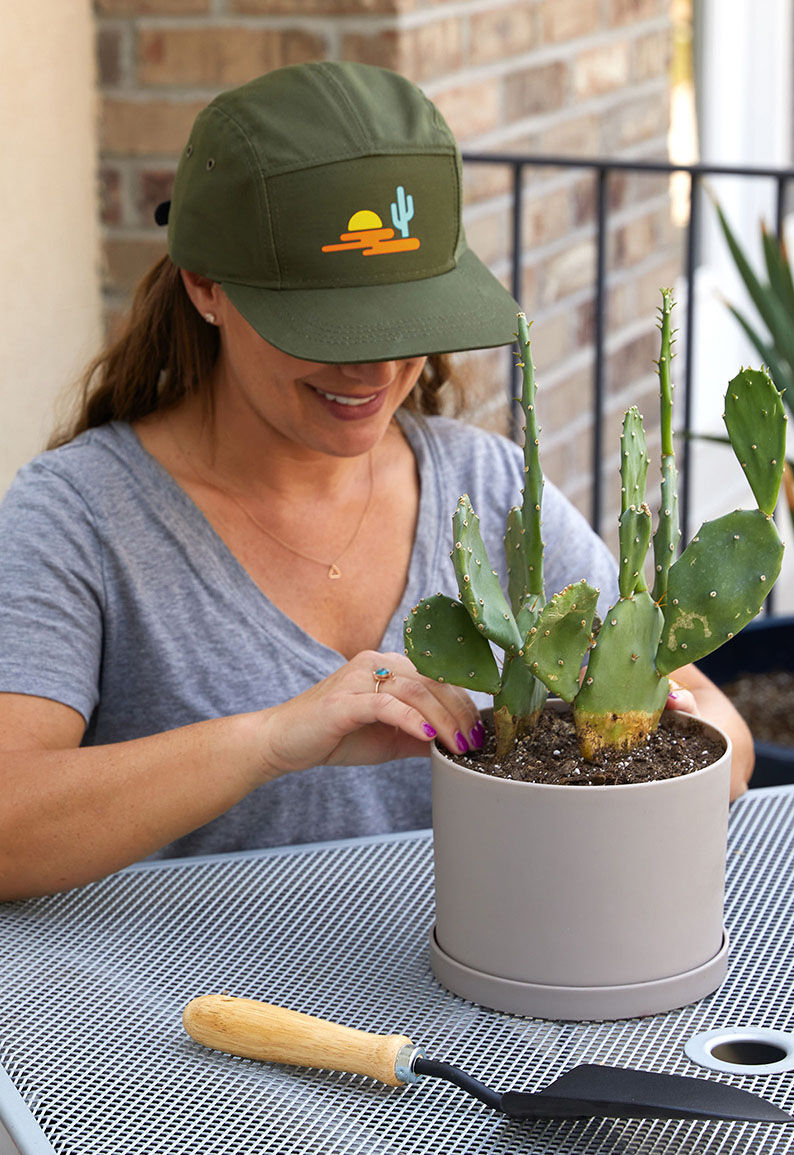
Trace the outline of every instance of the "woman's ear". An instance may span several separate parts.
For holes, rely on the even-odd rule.
[[[179,271],[187,293],[196,309],[209,324],[216,324],[218,320],[222,293],[218,284],[206,277],[184,270]]]

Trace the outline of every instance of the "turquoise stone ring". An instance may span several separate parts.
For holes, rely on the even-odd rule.
[[[383,667],[373,670],[373,677],[375,684],[375,692],[378,693],[380,689],[381,684],[395,677],[394,673],[387,668]]]

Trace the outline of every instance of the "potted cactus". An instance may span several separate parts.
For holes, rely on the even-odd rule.
[[[624,765],[659,737],[671,672],[715,648],[753,619],[779,572],[783,548],[772,519],[782,471],[785,418],[779,394],[764,371],[744,370],[729,384],[724,421],[757,503],[704,526],[676,561],[678,526],[672,423],[671,293],[662,292],[659,370],[662,449],[660,513],[653,539],[654,583],[648,590],[644,563],[652,538],[651,514],[645,499],[648,458],[640,413],[629,409],[622,430],[619,598],[598,625],[595,615],[598,592],[584,580],[546,599],[543,586],[542,493],[534,378],[526,319],[518,316],[525,422],[525,482],[521,506],[511,510],[506,528],[507,595],[485,554],[476,515],[463,495],[454,514],[452,554],[460,601],[437,594],[418,603],[405,623],[405,649],[421,673],[493,695],[494,749],[460,759],[433,748],[433,813],[437,920],[430,941],[435,974],[455,992],[499,1009],[551,1018],[601,1018],[650,1013],[684,1004],[715,989],[725,973],[728,945],[721,918],[730,770],[729,739],[714,728],[682,715],[667,716],[664,744],[683,755],[702,736],[715,753],[659,780],[609,782],[602,765]],[[570,778],[565,786],[544,774],[503,776],[502,762],[529,748],[549,713],[569,710],[584,765],[600,765],[599,773]],[[491,646],[502,650],[501,669]]]

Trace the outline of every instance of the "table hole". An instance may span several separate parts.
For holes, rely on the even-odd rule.
[[[794,1070],[794,1034],[775,1029],[752,1026],[711,1030],[697,1035],[685,1043],[684,1049],[688,1058],[707,1069],[745,1075],[777,1074]]]
[[[746,1039],[736,1039],[728,1041],[719,1042],[710,1049],[710,1054],[716,1059],[724,1063],[740,1066],[756,1066],[773,1064],[785,1060],[789,1053],[782,1047],[769,1043]]]

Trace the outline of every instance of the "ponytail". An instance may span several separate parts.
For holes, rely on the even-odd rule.
[[[157,411],[171,408],[187,396],[206,391],[208,404],[211,374],[218,356],[219,338],[217,329],[203,322],[187,294],[179,271],[166,255],[144,278],[135,293],[129,316],[121,335],[89,365],[79,384],[80,394],[77,413],[67,427],[54,435],[47,448],[53,448],[66,443],[86,430],[114,420],[135,421]]]

